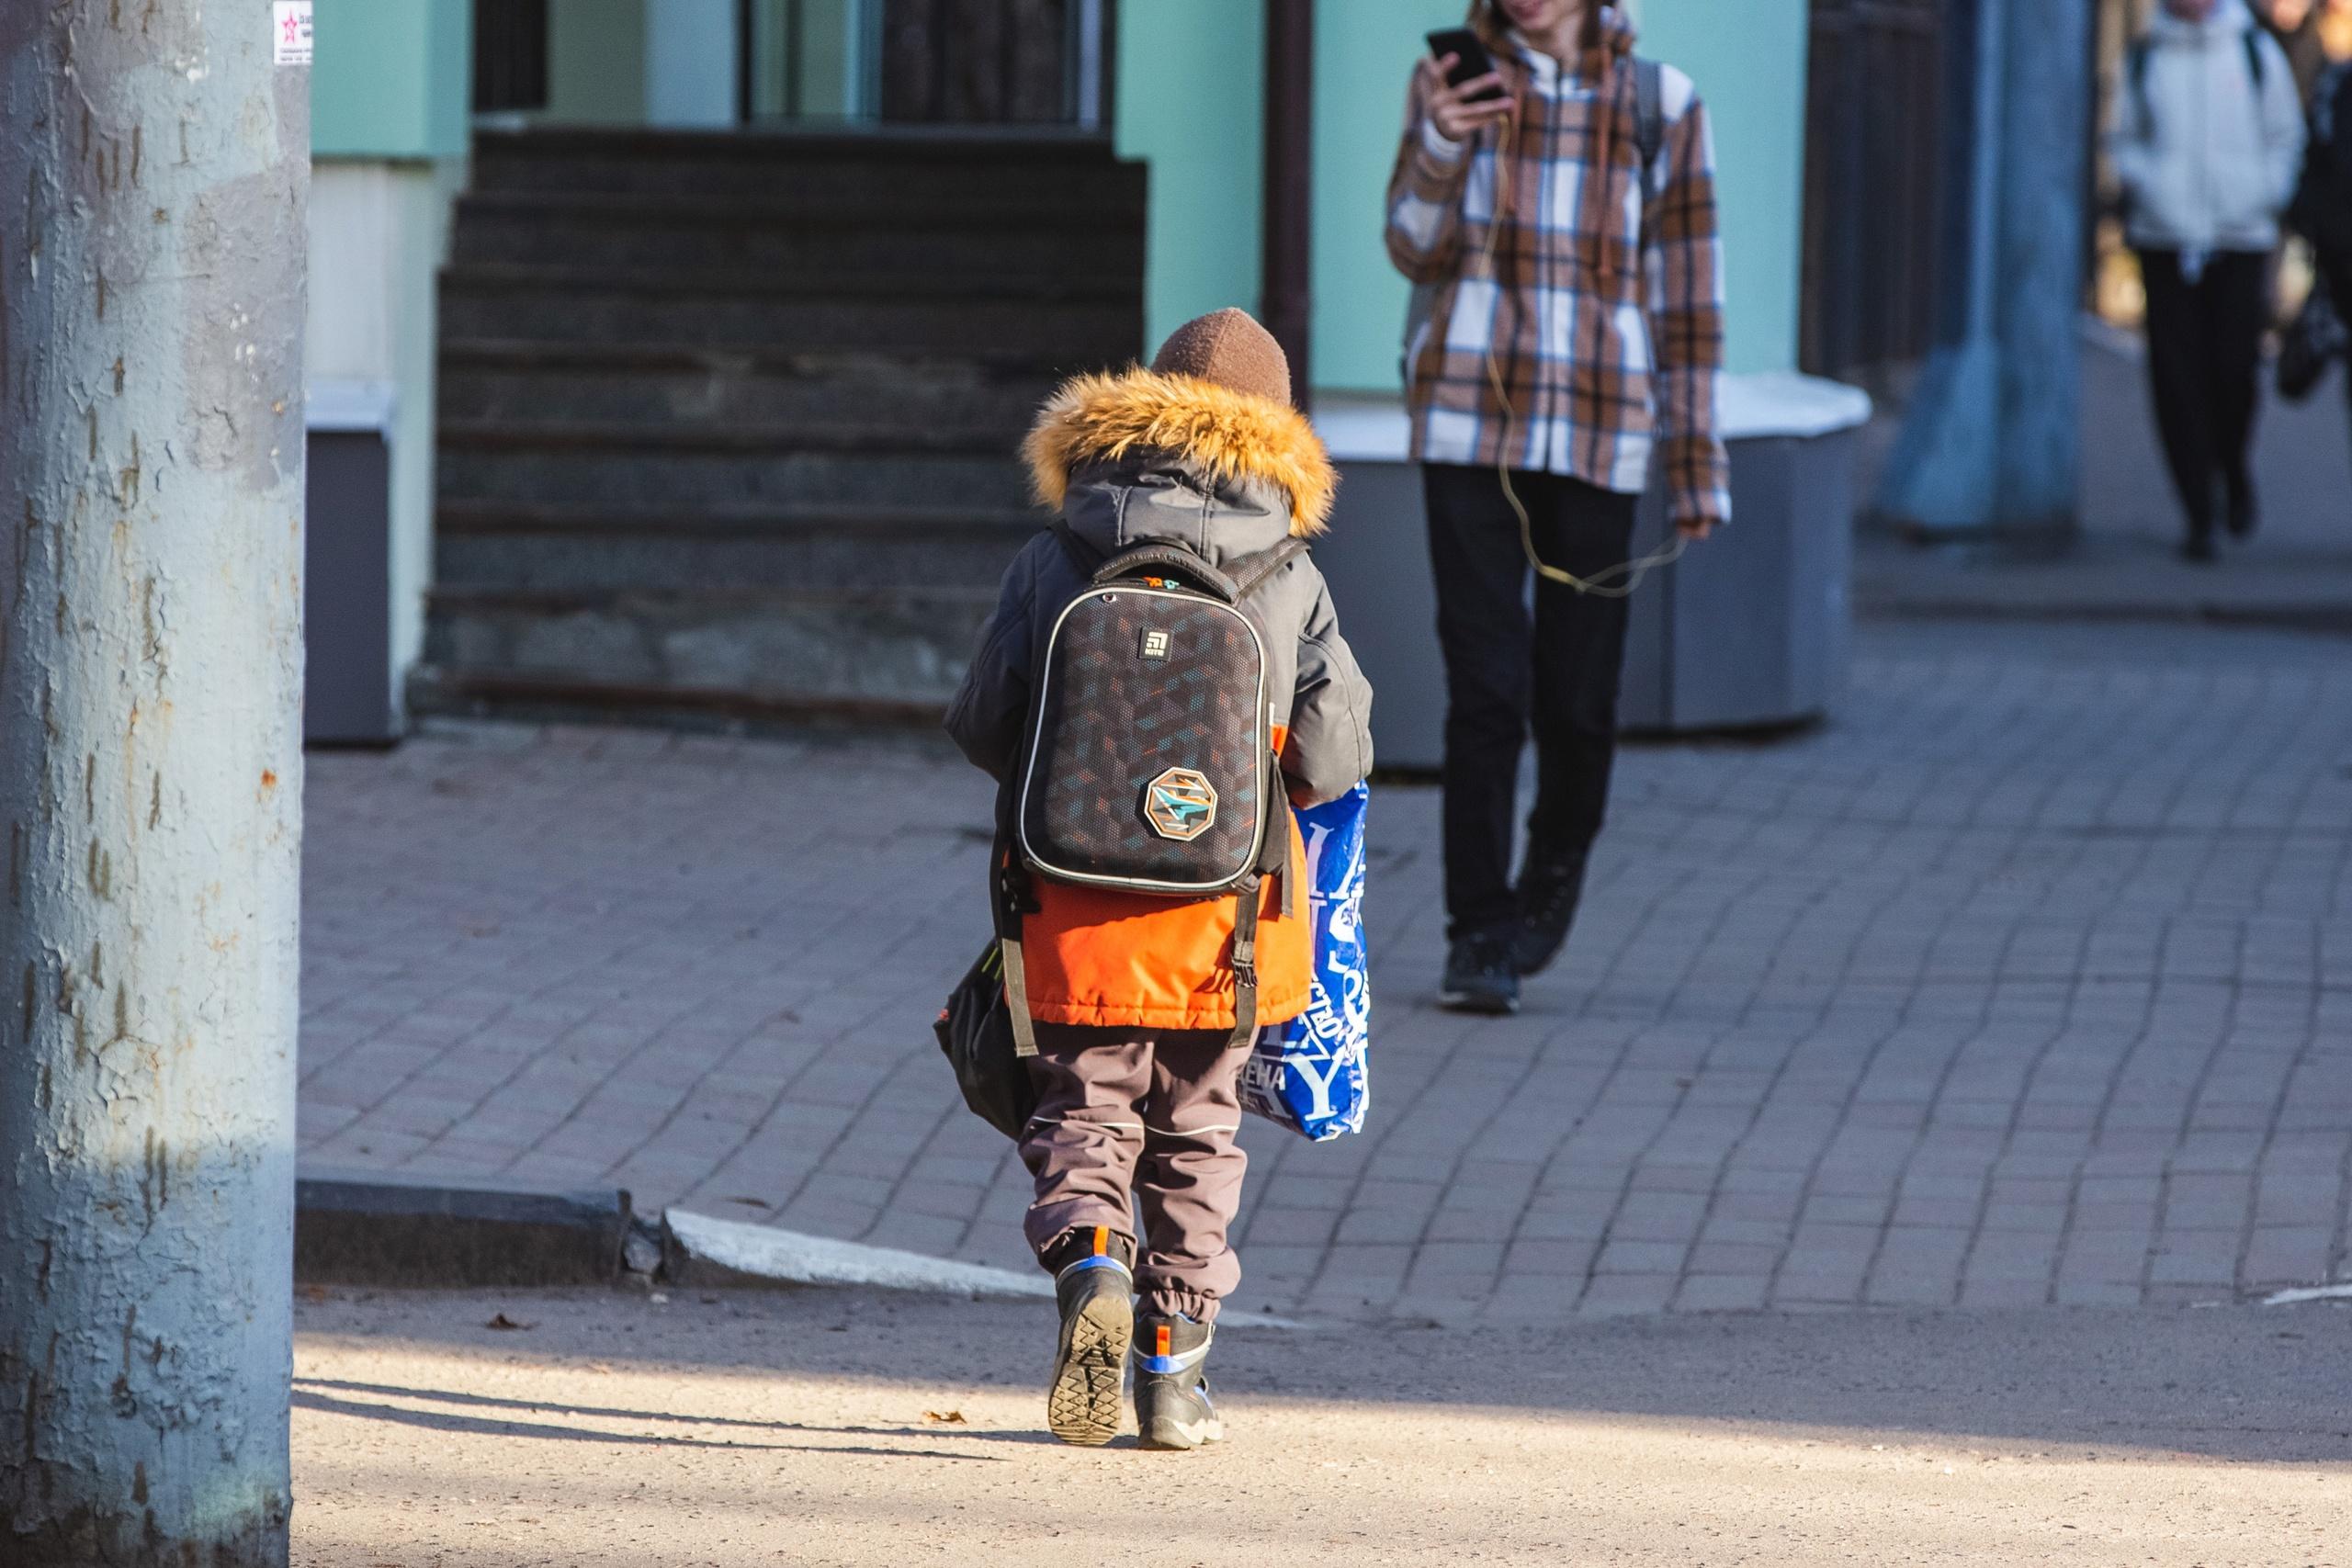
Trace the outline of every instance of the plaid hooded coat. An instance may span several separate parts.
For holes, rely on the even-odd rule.
[[[1623,493],[1645,491],[1656,457],[1677,523],[1729,521],[1728,461],[1719,432],[1718,385],[1724,354],[1724,270],[1708,118],[1689,77],[1664,69],[1665,137],[1648,183],[1640,169],[1638,91],[1631,29],[1613,10],[1605,14],[1602,49],[1572,72],[1522,43],[1497,63],[1520,107],[1469,146],[1442,137],[1416,92],[1389,189],[1386,239],[1393,263],[1412,281],[1440,286],[1430,321],[1407,350],[1414,457],[1419,461],[1516,468],[1566,475]],[[1493,386],[1498,373],[1510,398],[1507,411]]]

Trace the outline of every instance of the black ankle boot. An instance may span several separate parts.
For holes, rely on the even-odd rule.
[[[1132,1238],[1103,1226],[1069,1231],[1048,1249],[1043,1260],[1055,1273],[1060,1327],[1048,1398],[1048,1427],[1054,1436],[1068,1444],[1100,1447],[1113,1440],[1121,1427],[1123,1374],[1134,1330],[1133,1276],[1136,1245]]]
[[[1141,1319],[1136,1349],[1135,1401],[1141,1446],[1147,1450],[1186,1450],[1223,1439],[1223,1427],[1213,1401],[1204,1370],[1214,1335],[1213,1325],[1196,1323],[1188,1317],[1150,1315]]]
[[[1555,961],[1566,944],[1578,909],[1587,874],[1588,855],[1583,852],[1539,856],[1532,852],[1521,877],[1519,895],[1521,919],[1514,942],[1513,957],[1518,973],[1523,977],[1540,974]]]

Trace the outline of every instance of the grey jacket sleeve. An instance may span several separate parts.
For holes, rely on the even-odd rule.
[[[1374,764],[1370,723],[1373,692],[1338,626],[1336,611],[1326,585],[1317,581],[1314,604],[1300,637],[1297,686],[1282,764],[1295,801],[1303,806],[1321,804],[1340,797],[1370,774]]]
[[[944,721],[949,735],[970,761],[1000,781],[1009,777],[1023,738],[1029,705],[1036,564],[1033,553],[1024,551],[1006,572],[998,605],[980,633],[978,650]]]

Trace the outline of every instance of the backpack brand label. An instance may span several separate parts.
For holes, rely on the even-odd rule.
[[[1148,661],[1164,661],[1169,658],[1171,649],[1171,636],[1167,630],[1147,629],[1141,635],[1139,657]]]
[[[1191,769],[1170,768],[1148,784],[1145,792],[1145,818],[1159,837],[1176,842],[1191,842],[1204,834],[1216,822],[1218,796],[1204,774]]]

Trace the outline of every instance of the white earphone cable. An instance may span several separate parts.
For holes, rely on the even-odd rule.
[[[1532,517],[1514,483],[1510,461],[1517,412],[1508,391],[1496,348],[1497,333],[1490,322],[1483,353],[1488,378],[1503,416],[1496,466],[1503,493],[1519,523],[1523,552],[1538,577],[1569,587],[1581,594],[1607,598],[1630,598],[1651,571],[1677,561],[1688,547],[1689,536],[1677,529],[1668,542],[1657,550],[1583,578],[1543,560],[1534,540]],[[1511,157],[1517,142],[1519,107],[1515,104],[1503,122],[1505,134],[1495,148],[1495,198],[1486,237],[1484,262],[1487,277],[1495,283],[1498,318],[1504,292],[1495,268],[1503,225],[1511,205]],[[1644,199],[1647,198],[1645,174],[1637,170],[1636,180],[1645,182]]]

